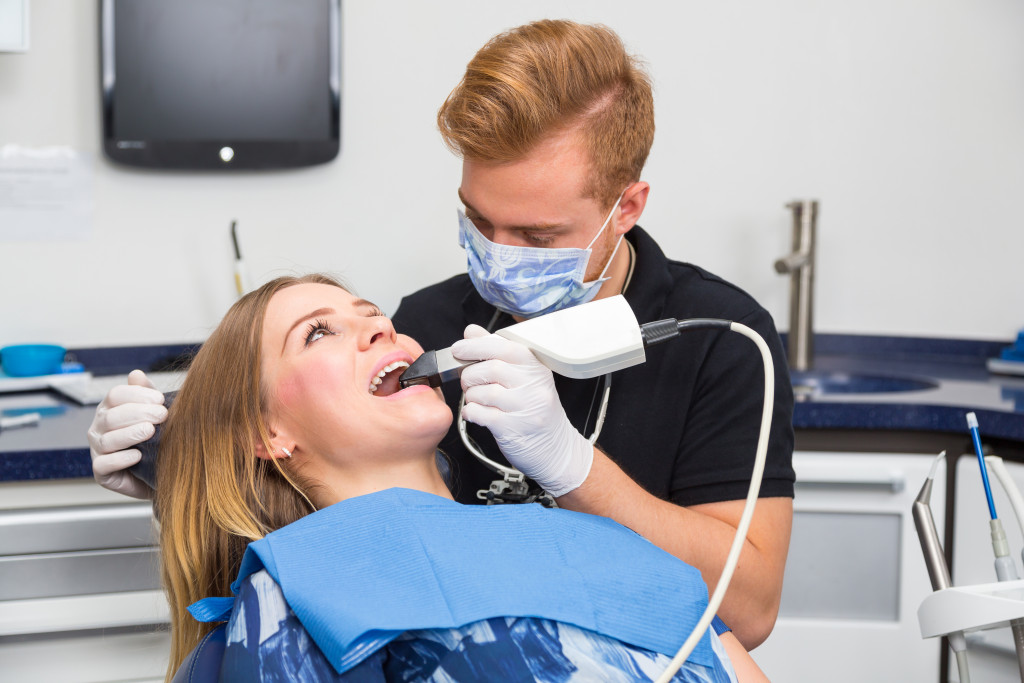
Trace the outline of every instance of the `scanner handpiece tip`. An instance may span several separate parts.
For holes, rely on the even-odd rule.
[[[403,372],[399,378],[399,383],[402,388],[407,388],[414,385],[421,384],[436,387],[440,385],[440,381],[437,370],[436,355],[434,351],[427,351],[418,358],[407,368]]]

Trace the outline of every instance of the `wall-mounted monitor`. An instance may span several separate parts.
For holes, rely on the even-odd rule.
[[[133,166],[178,169],[274,169],[325,163],[337,156],[340,143],[340,0],[101,0],[100,11],[103,148],[110,159]]]

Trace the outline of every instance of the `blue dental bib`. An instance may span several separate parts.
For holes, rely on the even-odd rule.
[[[281,587],[289,606],[338,673],[343,673],[408,629],[453,628],[497,616],[539,617],[567,623],[673,657],[707,606],[707,589],[698,571],[608,518],[531,505],[469,506],[423,492],[397,488],[341,501],[249,544],[232,590],[236,595],[241,580],[264,568]],[[198,621],[224,621],[229,617],[235,598],[205,598],[188,608]],[[706,632],[688,660],[709,667],[715,659]]]

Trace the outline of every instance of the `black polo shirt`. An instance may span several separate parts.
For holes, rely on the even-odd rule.
[[[725,330],[693,330],[648,349],[646,363],[613,373],[608,412],[596,445],[649,493],[678,504],[689,505],[746,498],[763,407],[763,364],[756,346],[744,336]],[[696,266],[667,259],[655,241],[637,225],[626,236],[636,251],[635,271],[624,295],[640,323],[664,319],[721,318],[743,323],[764,336],[774,359],[776,392],[768,454],[760,493],[761,497],[793,497],[792,428],[793,395],[781,342],[770,315],[746,292]],[[416,339],[426,349],[444,349],[463,337],[463,331],[470,322],[486,327],[496,311],[478,295],[467,274],[462,274],[404,297],[393,319],[397,330]],[[479,502],[476,493],[498,477],[464,448],[454,424],[440,446],[452,461],[455,499],[465,503]],[[572,424],[588,438],[592,435],[601,399],[602,379],[576,380],[554,375],[559,397]],[[507,464],[487,430],[469,423],[469,432],[491,460]],[[462,391],[456,381],[442,387],[448,403],[456,413]],[[492,329],[500,329],[516,321],[502,313]]]

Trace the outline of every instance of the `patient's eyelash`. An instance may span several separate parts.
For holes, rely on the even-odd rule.
[[[324,336],[324,334],[329,335],[335,335],[336,333],[327,321],[322,319],[318,319],[309,325],[305,339],[305,346],[307,347]],[[323,333],[318,335],[318,333]]]
[[[385,317],[385,315],[381,309],[374,304],[370,309],[369,314],[368,312],[367,317]]]

